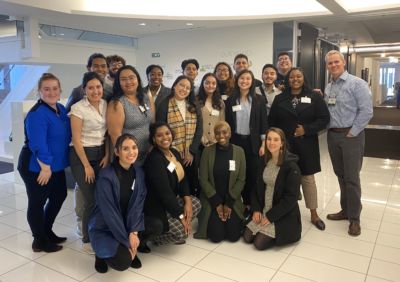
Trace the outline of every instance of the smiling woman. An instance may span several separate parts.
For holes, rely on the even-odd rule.
[[[88,223],[89,217],[94,207],[95,180],[98,174],[99,170],[107,165],[109,158],[108,147],[105,143],[106,123],[106,119],[107,103],[102,99],[103,95],[103,84],[101,76],[95,72],[85,72],[82,82],[82,85],[85,95],[82,100],[72,105],[70,114],[71,118],[72,140],[73,146],[70,151],[70,156],[71,170],[82,194],[83,198],[82,231],[82,236],[83,249],[90,252],[91,248],[89,243],[88,228]]]

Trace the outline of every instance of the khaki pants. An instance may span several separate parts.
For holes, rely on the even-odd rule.
[[[317,194],[317,189],[315,181],[314,174],[310,175],[302,175],[301,180],[301,184],[304,196],[306,207],[309,209],[317,209],[318,207]]]

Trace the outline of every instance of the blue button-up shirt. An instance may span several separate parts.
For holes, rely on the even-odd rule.
[[[336,81],[331,81],[325,89],[326,97],[325,97],[331,117],[328,128],[342,128],[351,127],[350,132],[353,136],[357,136],[367,125],[373,115],[372,96],[367,83],[363,80],[345,71]],[[330,97],[336,99],[335,105],[329,105],[328,101]]]
[[[239,98],[236,103],[241,105],[241,110],[236,112],[236,133],[242,135],[250,135],[250,127],[249,129],[250,119],[251,109],[252,97],[248,96],[248,100],[247,103],[245,103],[240,104],[240,100]]]

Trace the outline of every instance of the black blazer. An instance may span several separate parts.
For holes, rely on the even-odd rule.
[[[309,97],[312,103],[298,103],[295,110],[291,102],[292,97],[286,92],[276,96],[273,103],[268,117],[269,125],[273,127],[277,127],[283,130],[285,134],[291,152],[298,155],[300,159],[298,163],[303,175],[310,175],[315,173],[321,171],[318,135],[318,132],[325,129],[330,120],[330,115],[326,104],[321,95],[313,92],[299,94],[299,98],[304,97]],[[296,137],[293,135],[298,124],[301,124],[304,128],[305,132],[305,136]]]
[[[280,169],[275,182],[273,198],[273,206],[265,215],[269,221],[275,223],[275,241],[277,245],[281,245],[298,241],[301,237],[301,231],[302,229],[300,212],[298,204],[298,198],[300,191],[300,183],[301,177],[300,170],[296,163],[297,157],[289,152],[287,152],[287,157]],[[260,159],[260,169],[257,176],[256,189],[252,189],[251,206],[253,211],[263,212],[263,210],[265,203],[265,191],[266,187],[263,178],[263,173],[266,166],[264,159]]]
[[[261,146],[261,140],[260,135],[265,134],[268,128],[266,105],[265,107],[266,101],[263,96],[255,94],[252,99],[249,127],[250,129],[250,136],[253,154],[258,155],[259,150]],[[239,104],[233,96],[230,96],[226,101],[226,105],[225,109],[226,115],[225,114],[226,120],[230,126],[232,131],[232,136],[236,131],[236,124],[237,126],[236,117],[236,112],[232,111],[232,107]]]
[[[189,196],[190,194],[189,186],[186,179],[186,176],[179,182],[175,171],[171,172],[167,169],[169,161],[159,149],[155,147],[147,156],[144,166],[147,189],[147,193],[144,208],[144,213],[146,216],[150,216],[158,218],[163,221],[164,231],[168,231],[168,222],[166,212],[168,212],[175,218],[179,219],[179,215],[183,214],[183,207],[178,204],[177,196]],[[177,159],[183,166],[181,157],[178,151],[172,148],[171,151]]]
[[[202,115],[200,107],[196,104],[196,115],[197,117],[195,134],[194,134],[191,145],[190,144],[189,150],[191,154],[196,155],[199,149],[203,132],[203,126]],[[161,121],[169,123],[168,122],[168,108],[169,100],[171,100],[167,97],[161,101],[158,107],[156,107],[156,121]]]
[[[162,83],[161,88],[156,100],[155,101],[155,105],[156,109],[162,100],[169,96],[170,94],[171,89],[167,87],[165,87]],[[149,88],[148,84],[147,86],[143,88],[144,93],[147,93]]]

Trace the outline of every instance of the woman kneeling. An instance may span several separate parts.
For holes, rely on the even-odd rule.
[[[267,131],[265,145],[265,160],[261,160],[262,162],[261,168],[258,174],[257,185],[252,192],[251,205],[253,212],[252,220],[247,226],[244,232],[243,236],[246,243],[253,243],[258,250],[264,250],[274,245],[281,245],[298,241],[301,236],[301,220],[299,208],[297,201],[299,194],[301,173],[297,164],[298,157],[286,150],[285,136],[282,130],[276,128],[272,128]]]

